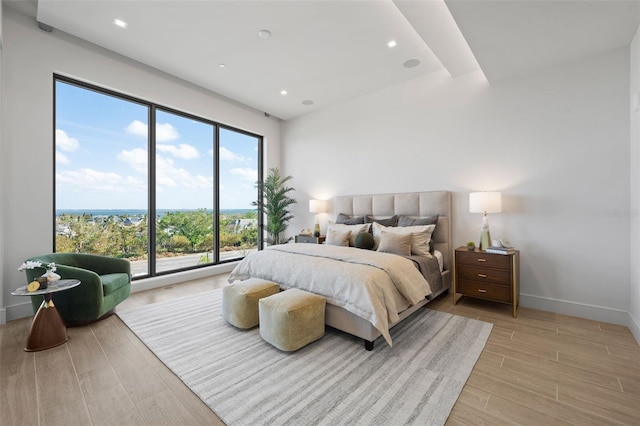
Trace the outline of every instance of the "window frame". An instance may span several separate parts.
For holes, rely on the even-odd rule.
[[[56,253],[56,201],[57,197],[56,186],[56,152],[57,96],[56,88],[59,81],[79,88],[141,105],[148,109],[148,122],[147,149],[148,153],[147,186],[147,274],[135,276],[132,280],[136,280],[167,275],[239,261],[242,257],[225,260],[220,260],[220,220],[220,128],[246,135],[257,139],[257,176],[258,182],[263,182],[264,136],[241,129],[200,116],[139,98],[66,76],[53,73],[53,121],[52,126],[53,160],[53,172],[52,181],[53,203],[52,232],[53,236],[52,249]],[[214,246],[213,261],[208,264],[196,265],[158,272],[156,267],[157,241],[156,222],[155,218],[157,210],[156,201],[156,114],[158,110],[213,126],[213,163],[214,168],[213,207]],[[263,213],[262,208],[257,206],[258,224],[258,233],[257,250],[263,250]],[[256,201],[261,195],[256,184]]]

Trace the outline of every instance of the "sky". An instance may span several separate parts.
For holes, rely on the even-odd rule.
[[[148,205],[148,159],[148,110],[147,106],[56,81],[56,210],[75,209],[147,209]],[[156,208],[161,209],[213,209],[214,171],[214,126],[158,109],[156,115]],[[252,209],[251,202],[257,198],[258,138],[222,128],[220,132],[220,209]]]

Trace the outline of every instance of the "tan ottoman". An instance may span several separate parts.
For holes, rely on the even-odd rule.
[[[279,285],[275,283],[265,280],[256,278],[251,278],[246,280],[230,284],[223,287],[222,298],[222,317],[229,323],[241,329],[246,329],[254,327],[259,324],[259,310],[258,303],[259,299],[270,296],[279,292]]]
[[[314,341],[319,339],[324,335],[325,325],[325,305],[326,301],[324,297],[298,289],[290,289],[259,300],[260,333],[263,339],[282,351],[295,351]]]

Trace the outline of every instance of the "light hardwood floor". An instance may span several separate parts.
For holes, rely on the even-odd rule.
[[[448,425],[548,425],[553,424],[596,425],[640,425],[640,348],[626,327],[524,308],[517,319],[511,317],[510,306],[464,298],[454,307],[450,296],[446,295],[431,303],[427,307],[493,323],[494,327],[484,350],[448,419]],[[222,424],[215,414],[160,362],[115,315],[90,326],[69,329],[70,340],[64,345],[43,352],[25,353],[23,348],[31,318],[18,319],[0,327],[0,425],[211,425]],[[226,274],[134,294],[117,309],[122,310],[216,288],[226,283]]]

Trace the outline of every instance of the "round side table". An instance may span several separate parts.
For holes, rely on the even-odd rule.
[[[62,279],[48,284],[47,288],[30,292],[27,290],[27,286],[19,287],[10,294],[17,296],[31,296],[42,295],[44,299],[33,319],[26,345],[25,351],[38,351],[48,349],[63,344],[68,340],[67,329],[61,317],[53,303],[53,293],[70,289],[80,285],[80,281],[76,279]]]

